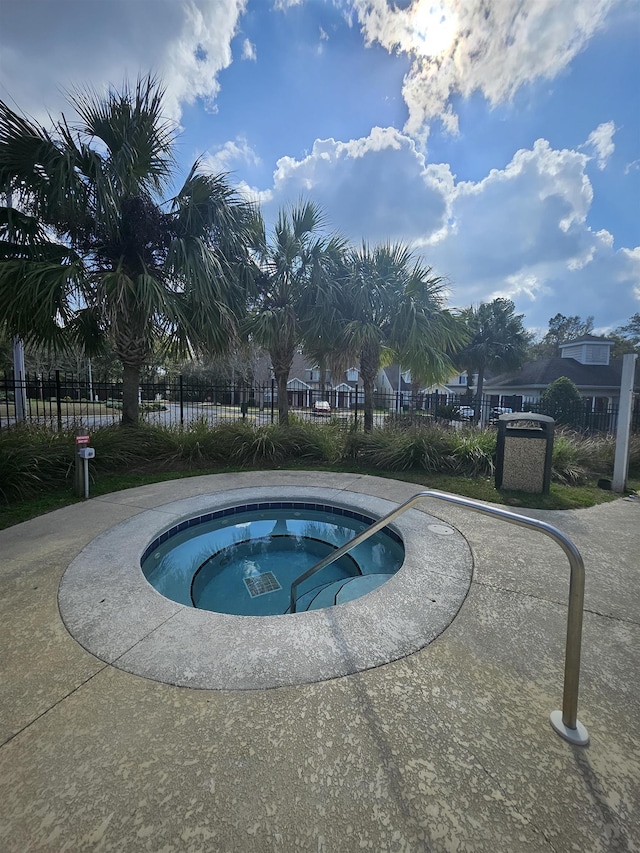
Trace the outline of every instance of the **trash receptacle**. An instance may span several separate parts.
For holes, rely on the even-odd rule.
[[[555,420],[548,416],[529,412],[523,413],[503,414],[498,419],[498,428],[495,479],[496,488],[548,494],[550,485]]]

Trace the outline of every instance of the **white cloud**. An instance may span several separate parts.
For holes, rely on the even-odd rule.
[[[362,238],[370,241],[395,240],[408,236],[433,235],[445,226],[448,211],[447,197],[453,185],[453,177],[446,166],[426,166],[424,158],[410,138],[393,128],[375,128],[365,137],[344,142],[332,139],[316,140],[310,154],[301,160],[287,157],[279,159],[274,176],[274,185],[264,211],[267,218],[274,219],[277,208],[302,195],[309,195],[326,210],[334,226],[358,243]]]
[[[251,43],[249,39],[245,38],[243,42],[242,58],[245,60],[249,60],[256,61],[257,55],[255,45]]]
[[[298,160],[287,156],[278,162],[272,187],[262,194],[265,216],[272,221],[279,207],[307,194],[323,206],[331,223],[356,244],[363,238],[373,242],[402,239],[413,244],[438,273],[449,277],[452,304],[462,306],[499,296],[512,298],[530,326],[545,327],[554,313],[580,314],[585,303],[600,325],[619,325],[638,309],[636,288],[640,288],[640,248],[615,248],[612,234],[606,230],[592,231],[588,222],[594,191],[586,171],[590,158],[585,151],[554,148],[542,138],[529,149],[518,150],[503,170],[492,170],[479,182],[457,182],[448,164],[428,164],[412,138],[392,128],[374,128],[369,136],[344,142],[331,139],[317,140],[308,156]]]
[[[525,297],[530,301],[534,301],[540,297],[549,294],[549,290],[536,274],[528,272],[523,272],[519,273],[515,273],[506,277],[505,282],[506,286],[487,295],[485,299],[490,301],[497,298],[507,298],[515,301],[518,297]]]
[[[549,318],[559,311],[566,314],[580,314],[585,303],[599,324],[617,323],[633,313],[633,289],[640,281],[640,250],[615,249],[612,235],[604,229],[595,232],[589,227],[588,217],[593,199],[593,189],[586,172],[589,156],[578,151],[553,149],[546,140],[537,140],[532,149],[517,151],[504,170],[492,170],[481,182],[457,184],[451,204],[450,231],[444,239],[431,247],[429,257],[439,271],[448,274],[453,281],[457,305],[500,296],[511,298],[525,315],[527,324],[544,327]]]
[[[457,118],[452,108],[451,97],[458,93],[465,97],[478,90],[494,105],[511,98],[520,87],[539,78],[552,79],[580,52],[594,33],[602,26],[614,0],[582,0],[578,2],[559,2],[555,0],[537,0],[533,3],[496,2],[492,0],[416,0],[404,9],[384,0],[351,0],[367,43],[377,42],[391,52],[398,51],[410,55],[412,64],[403,84],[403,94],[409,110],[409,117],[404,130],[411,135],[425,137],[430,122],[440,118],[449,131],[457,131]]]
[[[241,165],[259,165],[260,159],[244,137],[239,137],[234,140],[230,140],[220,146],[212,152],[207,152],[201,159],[203,167],[214,174],[228,172]]]
[[[219,72],[230,65],[232,60],[230,42],[236,30],[238,19],[246,4],[246,0],[189,0],[184,6],[184,16],[182,30],[179,36],[167,44],[162,61],[161,73],[167,81],[167,97],[170,114],[180,116],[182,103],[192,103],[199,97],[211,104],[220,89],[216,77]]]
[[[622,269],[618,274],[618,280],[624,281],[628,278],[634,281],[633,290],[633,294],[635,299],[638,304],[632,310],[628,312],[628,317],[640,310],[640,246],[633,249],[628,249],[624,248],[620,250],[624,265]]]
[[[613,142],[613,136],[616,130],[615,122],[610,121],[605,123],[601,123],[589,136],[583,147],[592,149],[595,153],[599,169],[603,171],[615,149],[615,145]]]
[[[230,43],[236,32],[238,20],[246,5],[246,0],[154,0],[152,22],[149,18],[150,4],[120,0],[112,0],[108,3],[79,3],[62,0],[54,3],[49,0],[2,0],[2,30],[0,34],[0,52],[3,58],[0,78],[3,99],[15,102],[20,109],[43,121],[69,108],[63,90],[91,84],[99,90],[107,83],[119,87],[125,78],[133,79],[150,69],[164,80],[167,91],[165,104],[167,115],[179,121],[183,104],[202,98],[211,107],[219,90],[217,75],[232,62]]]
[[[325,30],[320,26],[319,29],[319,40],[316,49],[316,54],[321,57],[324,53],[325,47],[325,42],[329,40],[329,36]]]

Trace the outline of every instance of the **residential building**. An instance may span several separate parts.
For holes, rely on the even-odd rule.
[[[520,371],[487,378],[484,384],[484,393],[491,398],[491,406],[507,406],[519,412],[529,403],[537,402],[546,388],[559,377],[564,376],[574,382],[583,399],[591,401],[591,411],[600,412],[618,404],[622,369],[622,359],[610,359],[611,352],[614,342],[594,335],[586,335],[580,338],[560,345],[560,356],[527,362]],[[636,364],[635,390],[640,392],[640,364]]]

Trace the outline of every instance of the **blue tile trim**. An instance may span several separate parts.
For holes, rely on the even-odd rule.
[[[221,518],[244,513],[273,509],[309,510],[329,513],[353,519],[365,524],[371,524],[376,520],[359,512],[340,507],[316,503],[271,501],[257,504],[243,504],[203,514],[179,523],[156,537],[147,547],[142,555],[141,562],[144,562],[157,547],[184,530]],[[385,533],[398,544],[403,545],[402,538],[391,529],[385,528]]]

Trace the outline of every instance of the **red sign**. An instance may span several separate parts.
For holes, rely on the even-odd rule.
[[[76,446],[77,445],[88,445],[90,442],[90,436],[88,435],[77,435],[75,439]]]

